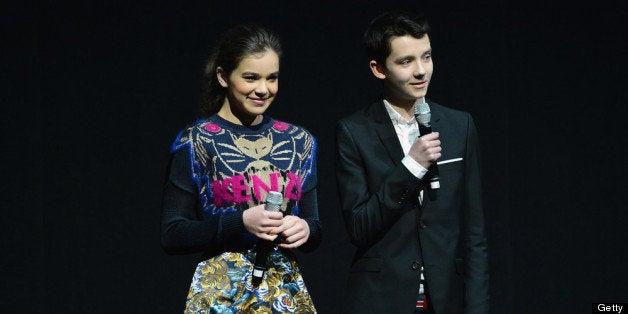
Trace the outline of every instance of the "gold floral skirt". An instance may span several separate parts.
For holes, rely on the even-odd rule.
[[[245,254],[237,252],[226,252],[205,261],[199,263],[195,271],[187,298],[185,313],[316,313],[315,307],[294,259],[286,257],[281,251],[277,250],[269,253],[268,268],[260,286],[254,287],[251,281],[255,252],[250,252]]]

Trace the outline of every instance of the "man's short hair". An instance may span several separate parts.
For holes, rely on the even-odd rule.
[[[399,11],[383,13],[372,20],[363,37],[363,41],[368,58],[382,64],[391,52],[391,48],[390,44],[392,37],[404,36],[409,35],[418,39],[429,33],[430,29],[429,25],[424,17],[420,15],[414,15],[407,12]]]

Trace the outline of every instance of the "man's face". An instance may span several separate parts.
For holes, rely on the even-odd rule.
[[[431,52],[431,47],[428,34],[419,39],[406,35],[407,36],[392,37],[390,44],[391,48],[391,52],[385,61],[384,67],[381,69],[383,75],[377,77],[384,80],[384,84],[387,91],[387,97],[398,106],[405,104],[413,103],[418,99],[425,97],[433,71],[433,66]]]

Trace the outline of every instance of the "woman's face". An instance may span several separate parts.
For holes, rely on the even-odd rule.
[[[262,53],[249,55],[243,58],[235,69],[228,76],[218,67],[218,80],[223,87],[227,88],[227,96],[219,113],[220,116],[232,122],[239,124],[253,124],[261,122],[261,116],[266,110],[274,98],[278,90],[279,62],[279,57],[273,50],[267,50]]]

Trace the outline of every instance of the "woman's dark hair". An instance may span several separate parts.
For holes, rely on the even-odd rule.
[[[211,116],[219,111],[224,101],[226,94],[226,89],[219,84],[216,72],[217,68],[221,67],[226,75],[230,75],[233,70],[238,66],[242,59],[250,55],[255,54],[262,53],[268,50],[273,50],[280,58],[282,53],[279,37],[274,33],[261,27],[254,25],[238,25],[227,31],[215,47],[205,67],[202,84],[201,107],[201,114],[205,117]]]
[[[382,65],[391,52],[390,42],[392,37],[403,36],[409,35],[415,38],[419,39],[430,32],[430,27],[425,18],[421,16],[416,16],[406,12],[398,11],[396,12],[388,12],[381,15],[372,20],[363,37],[363,41],[369,60],[375,60]]]

